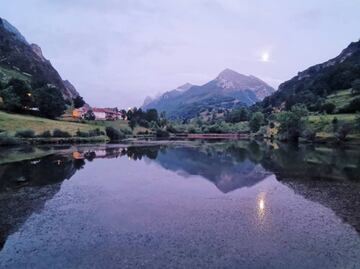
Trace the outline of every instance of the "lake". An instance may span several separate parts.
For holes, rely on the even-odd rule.
[[[188,141],[176,143],[139,146],[123,145],[18,147],[2,149],[0,155],[0,268],[360,268],[360,148],[355,148],[302,145],[298,146],[240,141]]]

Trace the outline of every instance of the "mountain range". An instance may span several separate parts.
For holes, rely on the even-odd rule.
[[[284,104],[286,107],[290,107],[294,104],[299,103],[305,104],[311,111],[318,111],[324,103],[327,96],[337,91],[352,88],[352,84],[355,80],[360,79],[360,39],[359,41],[350,43],[338,56],[323,63],[312,66],[303,71],[299,72],[296,76],[291,79],[286,81],[280,85],[278,91],[268,97],[266,97],[262,103],[263,107],[278,107]]]
[[[165,112],[168,118],[190,118],[194,117],[200,112],[206,109],[216,108],[219,109],[231,109],[240,106],[248,106],[260,101],[274,92],[275,90],[265,82],[256,77],[251,75],[247,76],[230,69],[224,69],[216,78],[201,86],[198,86],[187,83],[173,90],[169,91],[154,99],[147,97],[144,102],[142,109],[147,109],[154,108],[161,112]]]
[[[64,81],[49,61],[43,56],[41,48],[35,44],[29,44],[25,38],[16,28],[3,18],[0,18],[0,82],[6,83],[10,78],[20,78],[33,83],[36,82],[46,82],[47,84],[51,84],[57,87],[61,92],[66,101],[71,102],[75,97],[79,96],[79,94],[73,85],[67,80]]]

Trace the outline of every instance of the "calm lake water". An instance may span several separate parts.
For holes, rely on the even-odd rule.
[[[108,146],[94,146],[34,147],[2,149],[0,155],[0,268],[360,268],[360,148],[328,148],[324,146],[291,146],[242,142],[219,142],[211,143],[196,141],[183,144],[146,146],[142,147],[114,145]]]

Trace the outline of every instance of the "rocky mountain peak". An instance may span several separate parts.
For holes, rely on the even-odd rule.
[[[30,45],[34,53],[43,61],[47,61],[47,60],[43,55],[41,47],[36,44],[35,45],[34,43]]]
[[[216,79],[217,80],[235,81],[240,80],[248,77],[235,71],[231,69],[227,68],[220,73]]]
[[[177,90],[182,91],[186,91],[192,87],[195,86],[190,83],[186,83],[177,88]]]
[[[16,27],[15,27],[6,20],[0,17],[0,26],[8,32],[12,34],[16,39],[26,44],[28,44],[28,43],[25,38]]]

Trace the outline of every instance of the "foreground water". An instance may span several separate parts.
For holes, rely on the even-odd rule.
[[[207,143],[195,142],[183,145],[137,147],[115,146],[44,148],[25,148],[9,149],[0,155],[0,268],[360,268],[360,149],[332,149],[324,147],[293,147],[240,142],[227,142]]]

